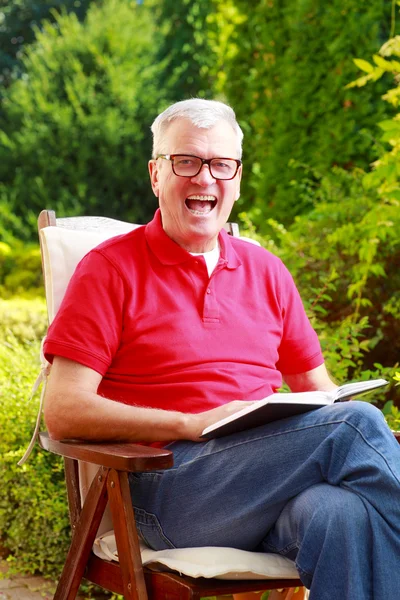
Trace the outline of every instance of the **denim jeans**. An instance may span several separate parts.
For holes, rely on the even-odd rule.
[[[278,553],[294,560],[302,581],[311,591],[311,600],[397,600],[400,596],[400,447],[387,426],[380,411],[365,402],[353,401],[334,405],[204,443],[174,442],[168,446],[174,453],[174,467],[166,471],[130,475],[131,492],[140,534],[145,542],[155,549],[198,546],[223,546]]]

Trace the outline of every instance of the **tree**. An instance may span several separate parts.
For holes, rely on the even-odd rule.
[[[22,66],[20,60],[24,48],[35,40],[35,28],[40,28],[40,23],[46,19],[54,22],[55,17],[53,11],[62,9],[76,14],[79,20],[83,20],[91,0],[0,0],[0,83],[6,86],[15,78],[21,75]]]
[[[157,54],[157,60],[163,62],[164,68],[160,73],[159,84],[166,92],[170,103],[177,101],[194,97],[214,98],[214,92],[213,54],[210,50],[207,18],[215,11],[214,0],[150,0],[157,25],[156,45],[158,49]]]
[[[154,212],[155,202],[148,182],[147,161],[151,154],[151,138],[149,127],[164,96],[159,86],[159,65],[155,62],[154,29],[152,18],[148,8],[123,0],[105,0],[100,5],[92,4],[83,23],[73,14],[64,13],[55,17],[55,23],[45,23],[35,42],[27,49],[23,61],[24,75],[6,90],[3,105],[3,119],[0,140],[0,200],[4,213],[19,216],[33,228],[38,211],[44,207],[53,208],[60,214],[99,213],[145,223]]]

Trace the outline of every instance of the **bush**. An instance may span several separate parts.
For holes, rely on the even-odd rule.
[[[74,14],[56,15],[54,24],[44,23],[42,31],[37,31],[37,41],[27,48],[22,61],[25,73],[5,91],[0,138],[0,199],[8,214],[16,215],[33,233],[38,212],[44,208],[53,208],[59,216],[69,214],[97,214],[117,217],[136,222],[146,222],[153,214],[156,204],[148,180],[147,161],[151,153],[150,123],[157,113],[163,94],[157,83],[157,73],[161,66],[154,61],[153,26],[150,12],[143,6],[123,0],[106,0],[100,3],[92,3],[82,24]]]
[[[15,297],[7,300],[0,299],[0,340],[7,341],[10,337],[9,343],[14,344],[14,342],[25,343],[28,341],[40,341],[45,334],[47,329],[47,312],[44,299],[40,297],[34,298]]]
[[[312,206],[298,196],[290,181],[302,179],[302,168],[289,168],[290,158],[301,161],[324,173],[336,164],[349,170],[355,166],[366,169],[373,158],[373,131],[376,121],[393,112],[380,99],[386,84],[382,82],[374,89],[357,91],[344,87],[357,74],[351,57],[373,53],[389,34],[392,3],[361,0],[288,0],[273,1],[253,0],[250,11],[248,0],[214,0],[219,9],[217,16],[210,15],[208,21],[221,75],[219,79],[219,92],[225,93],[236,112],[245,134],[244,173],[241,199],[236,208],[247,210],[255,223],[261,227],[263,223],[253,211],[254,207],[286,224],[290,223],[295,215],[307,212]]]
[[[363,87],[370,81],[375,82],[382,78],[385,74],[390,74],[394,86],[382,97],[397,111],[393,118],[377,123],[383,132],[381,139],[382,144],[379,149],[379,157],[373,164],[373,169],[365,176],[364,183],[368,188],[376,189],[382,198],[398,207],[400,203],[400,178],[399,174],[400,126],[399,119],[400,89],[398,84],[400,72],[400,36],[396,36],[383,45],[378,54],[373,55],[373,65],[364,59],[356,59],[355,63],[365,74],[347,86],[348,88]]]
[[[329,369],[339,381],[380,376],[392,376],[400,354],[400,344],[397,334],[397,325],[400,312],[400,273],[398,267],[400,256],[400,240],[397,233],[400,229],[400,215],[396,203],[380,196],[375,189],[366,189],[363,184],[365,173],[361,170],[349,172],[336,168],[323,177],[311,170],[296,187],[298,195],[305,194],[315,208],[306,215],[298,216],[293,224],[286,229],[271,219],[265,220],[264,227],[270,235],[260,239],[282,257],[295,278],[310,316],[319,335]],[[393,386],[385,396],[377,396],[400,400],[398,392]],[[242,215],[245,223],[248,216]]]
[[[33,235],[30,227],[23,224],[22,220],[14,213],[10,203],[10,199],[7,198],[5,191],[0,184],[0,240],[10,245],[13,245],[17,239],[27,241]]]
[[[4,324],[5,302],[0,307],[2,314],[2,327],[0,349],[0,428],[2,432],[0,440],[0,484],[2,492],[0,498],[0,536],[2,547],[10,552],[8,560],[15,571],[29,573],[40,572],[50,576],[59,574],[69,544],[69,528],[62,462],[57,456],[34,449],[31,459],[22,467],[17,466],[17,462],[22,456],[33,432],[38,406],[38,398],[28,401],[32,385],[39,371],[39,341],[34,335],[40,332],[44,324],[43,301],[31,302],[27,311],[37,325],[20,323],[21,333],[28,336],[24,342],[19,341],[9,330],[17,319],[17,313],[21,314],[21,302],[17,301],[15,313],[11,309]]]
[[[24,245],[21,241],[14,239],[10,239],[8,243],[0,242],[0,297],[5,298],[14,296],[17,294],[30,294],[36,296],[39,294],[43,295],[43,288],[40,249],[38,244],[30,244]]]
[[[70,541],[70,528],[62,458],[41,450],[36,445],[27,463],[21,467],[16,464],[24,454],[34,429],[39,401],[39,394],[29,401],[32,386],[39,372],[39,355],[40,339],[46,327],[45,302],[42,298],[14,298],[7,301],[0,301],[0,426],[2,433],[0,440],[0,484],[2,492],[0,496],[0,543],[3,557],[6,552],[10,573],[42,574],[49,578],[58,579],[65,560]],[[103,591],[100,595],[98,587],[83,582],[80,589],[80,597],[89,598],[122,600],[122,596],[114,595]]]

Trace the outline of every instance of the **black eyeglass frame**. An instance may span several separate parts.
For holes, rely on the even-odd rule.
[[[160,158],[171,161],[172,168],[173,172],[176,176],[189,178],[196,177],[200,172],[204,164],[207,164],[211,175],[214,179],[219,180],[226,181],[234,179],[237,173],[239,168],[242,164],[241,160],[228,157],[216,157],[209,159],[204,159],[195,155],[185,154],[161,154],[157,156],[157,159]],[[177,157],[185,157],[194,158],[200,160],[201,164],[198,170],[195,174],[191,175],[181,175],[176,172],[174,166],[174,159]],[[236,162],[236,168],[235,172],[233,176],[228,178],[215,177],[212,173],[211,162],[216,160],[230,160]]]

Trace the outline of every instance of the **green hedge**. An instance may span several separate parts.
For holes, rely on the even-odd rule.
[[[24,244],[20,241],[15,239],[10,239],[9,243],[0,242],[0,298],[5,298],[16,295],[31,294],[36,295],[39,293],[43,294],[42,272],[40,251],[38,243],[34,244]]]
[[[14,297],[7,300],[0,299],[0,340],[4,343],[11,343],[12,347],[16,343],[35,343],[45,335],[47,328],[47,311],[44,299],[40,297],[35,298],[23,297]]]
[[[29,461],[22,467],[17,467],[17,461],[22,457],[34,428],[38,404],[38,396],[29,401],[31,387],[39,371],[39,338],[46,326],[46,319],[43,300],[22,300],[14,299],[0,304],[0,395],[1,399],[0,418],[0,485],[2,492],[0,496],[0,537],[2,547],[10,552],[9,563],[18,572],[40,572],[49,575],[58,576],[68,546],[69,528],[62,461],[57,457],[35,449]],[[11,332],[18,324],[17,337]]]

